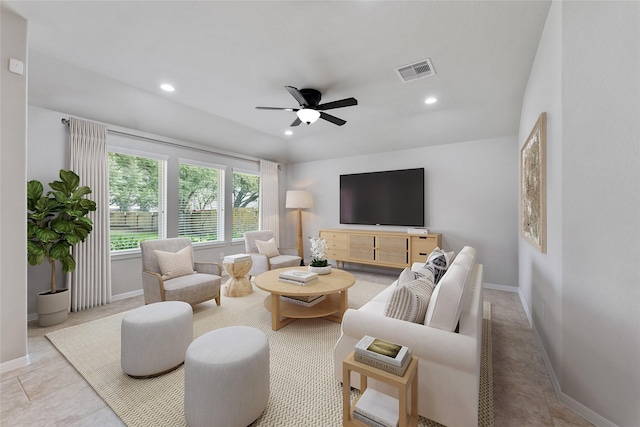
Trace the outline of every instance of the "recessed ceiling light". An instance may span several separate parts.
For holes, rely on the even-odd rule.
[[[294,132],[290,130],[286,130],[284,133],[286,134],[284,135],[292,135],[293,133]]]
[[[430,97],[425,100],[426,105],[427,104],[433,104],[437,102],[437,99],[434,97]]]
[[[167,92],[171,92],[175,91],[175,89],[171,84],[167,84],[165,83],[160,86],[162,90],[163,90]]]

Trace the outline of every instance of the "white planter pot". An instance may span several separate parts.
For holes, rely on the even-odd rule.
[[[38,293],[36,300],[38,316],[38,326],[45,327],[55,325],[63,322],[67,320],[70,304],[70,292],[66,288],[53,294],[47,293]]]
[[[310,272],[314,272],[320,275],[322,275],[329,274],[331,271],[331,265],[327,265],[329,266],[321,267],[308,266],[308,271]]]

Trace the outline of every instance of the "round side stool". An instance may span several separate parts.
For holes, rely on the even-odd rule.
[[[252,260],[250,259],[245,261],[227,262],[223,262],[223,266],[230,277],[223,288],[223,295],[230,297],[241,297],[252,293],[253,291],[252,285],[250,281],[246,276],[249,272],[252,266]]]
[[[177,301],[166,301],[143,306],[126,313],[122,320],[121,327],[121,366],[123,371],[131,377],[140,378],[156,376],[166,373],[176,368],[184,362],[186,351],[193,339],[193,311],[191,305],[185,302]]]
[[[267,405],[269,398],[269,345],[265,333],[257,329],[244,326],[232,326],[211,331],[194,340],[187,350],[185,361],[185,381],[184,410],[187,423],[191,427],[246,427],[261,415]]]

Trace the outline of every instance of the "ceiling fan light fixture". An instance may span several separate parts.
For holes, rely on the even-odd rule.
[[[311,124],[317,121],[320,116],[320,112],[317,111],[313,109],[307,108],[303,108],[299,110],[298,110],[296,114],[301,121],[308,124]]]

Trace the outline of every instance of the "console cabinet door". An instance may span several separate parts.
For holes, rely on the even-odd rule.
[[[409,258],[409,236],[378,235],[376,236],[377,242],[376,248],[377,254],[376,259],[379,263],[408,266]]]
[[[349,237],[349,247],[348,258],[353,260],[374,261],[375,259],[375,236],[363,234],[351,234]]]

